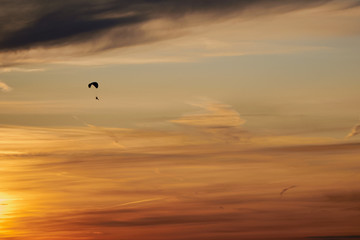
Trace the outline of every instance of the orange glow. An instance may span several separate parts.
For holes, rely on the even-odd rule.
[[[360,240],[360,93],[360,0],[252,0],[182,0],[136,1],[129,0],[65,1],[12,0],[1,1],[0,14],[0,240],[298,240],[320,239],[327,240]],[[88,88],[90,82],[98,82],[97,88]]]
[[[198,126],[200,133],[186,134],[188,144],[180,141],[184,137],[183,133],[109,129],[100,131],[92,126],[87,128],[57,129],[45,128],[3,129],[9,136],[21,138],[25,131],[28,136],[35,134],[37,141],[44,141],[43,148],[37,148],[30,139],[21,143],[27,153],[4,149],[2,155],[3,173],[0,177],[3,187],[13,194],[1,193],[1,234],[3,238],[18,236],[27,240],[54,239],[89,239],[94,238],[113,239],[120,234],[133,240],[151,235],[153,239],[167,239],[173,235],[208,237],[207,233],[213,236],[221,236],[225,230],[233,238],[246,238],[251,236],[260,239],[269,233],[284,238],[292,236],[310,236],[329,233],[318,229],[322,225],[332,226],[332,234],[341,234],[344,227],[353,233],[358,226],[355,220],[359,177],[355,170],[359,165],[357,160],[358,144],[343,143],[322,139],[323,144],[303,145],[309,141],[321,143],[321,139],[299,138],[293,137],[291,141],[274,136],[267,142],[253,135],[249,143],[230,136],[231,142],[223,143],[227,133],[222,131],[203,132],[205,126]],[[125,148],[112,144],[114,137],[118,139]],[[134,134],[141,142],[133,141]],[[68,136],[67,141],[63,141],[64,134]],[[295,232],[299,225],[302,232]],[[202,122],[205,115],[201,115]],[[309,215],[309,211],[316,213]]]

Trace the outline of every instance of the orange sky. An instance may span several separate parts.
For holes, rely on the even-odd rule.
[[[0,17],[0,240],[170,240],[253,240],[360,239],[360,186],[359,53],[360,1],[353,0],[274,1],[270,0],[236,1],[225,0],[169,1],[126,0],[62,1],[15,0],[2,3]],[[99,89],[88,89],[87,84],[93,81],[99,82]]]
[[[206,103],[206,112],[193,113],[170,121],[183,127],[179,130],[142,130],[98,127],[92,125],[72,128],[17,127],[5,126],[1,128],[2,149],[1,156],[1,234],[3,239],[188,239],[304,239],[311,236],[343,236],[358,234],[359,204],[359,143],[348,141],[334,141],[334,139],[290,136],[258,136],[242,128],[243,122],[239,114],[228,106],[217,103]]]

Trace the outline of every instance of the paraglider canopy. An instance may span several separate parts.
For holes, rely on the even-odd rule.
[[[98,83],[96,82],[92,82],[88,84],[88,87],[91,88],[91,86],[95,86],[93,87],[98,88]]]

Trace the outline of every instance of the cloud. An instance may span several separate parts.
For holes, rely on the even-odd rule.
[[[293,185],[292,186],[285,188],[280,192],[280,194],[282,197],[284,193],[290,189],[297,187],[298,186]]]
[[[360,124],[358,124],[354,126],[351,131],[347,136],[348,138],[351,137],[355,136],[359,134],[360,134]]]
[[[0,83],[0,90],[3,92],[8,92],[12,90],[13,89],[6,84],[7,83],[1,82]]]
[[[10,67],[6,67],[4,68],[0,68],[0,72],[6,73],[11,72],[24,72],[28,73],[29,72],[41,72],[46,70],[42,68],[26,68]]]
[[[340,202],[349,203],[359,203],[360,201],[360,192],[358,191],[353,191],[351,192],[339,192],[327,194],[326,197],[328,201],[333,202],[342,203]]]
[[[89,128],[93,128],[94,130],[98,130],[98,131],[103,133],[108,136],[112,139],[113,139],[115,145],[116,143],[119,147],[124,148],[124,146],[119,143],[119,138],[116,134],[116,131],[114,131],[114,129],[109,129],[101,127],[96,126],[88,123],[82,120],[78,117],[77,116],[73,116],[74,119],[81,122],[85,125],[89,127]]]
[[[22,25],[12,29],[8,29],[3,32],[4,36],[0,42],[0,49],[5,50],[27,49],[36,46],[44,46],[64,44],[68,44],[72,42],[84,41],[103,30],[111,29],[116,26],[123,26],[130,25],[145,21],[146,14],[141,15],[136,13],[131,14],[129,9],[122,11],[123,4],[116,4],[116,1],[97,1],[90,3],[83,1],[62,1],[62,3],[57,3],[41,4],[41,1],[30,1],[31,7],[19,9],[16,14],[23,14],[30,19],[21,22],[13,22],[14,25]],[[6,7],[11,8],[15,7],[10,2]],[[115,16],[106,16],[108,15],[117,15]]]
[[[217,129],[234,128],[239,127],[246,122],[241,118],[239,113],[230,106],[228,105],[208,100],[198,103],[191,103],[191,105],[202,108],[205,111],[198,113],[188,114],[178,119],[170,121],[172,122],[181,125],[198,127],[203,128],[212,128]]]
[[[8,23],[0,27],[0,66],[49,62],[56,63],[96,65],[109,63],[122,64],[196,61],[202,58],[225,56],[237,56],[251,54],[262,54],[285,53],[303,51],[323,50],[329,48],[322,46],[302,46],[297,43],[293,45],[283,43],[285,36],[292,36],[294,31],[303,38],[308,34],[330,33],[353,34],[359,28],[357,23],[348,16],[331,15],[335,10],[350,11],[357,6],[350,0],[320,0],[306,1],[286,0],[282,1],[268,0],[227,0],[223,1],[209,0],[190,1],[168,0],[153,1],[147,0],[100,0],[90,1],[78,0],[72,1],[68,0],[44,3],[40,0],[18,1],[6,1],[0,10],[0,21]],[[174,53],[167,48],[165,56],[158,48],[164,49],[163,40],[184,40],[183,37],[189,37],[188,46],[173,46]],[[276,16],[287,12],[316,8],[317,13],[309,13],[292,18],[287,15],[281,19],[276,19]],[[141,50],[134,54],[134,49],[108,56],[109,50],[135,47]],[[266,38],[272,40],[276,36],[280,43],[260,42]],[[328,22],[329,14],[339,24],[335,25]],[[218,24],[227,23],[228,33],[222,32],[223,27]],[[150,51],[143,51],[142,46],[150,46]],[[272,16],[272,21],[264,20],[266,16]],[[212,26],[218,26],[218,29],[208,29]],[[89,57],[96,54],[96,59]],[[106,55],[98,58],[101,53]],[[204,36],[197,35],[206,32]],[[249,19],[258,21],[244,21]]]
[[[350,239],[360,239],[360,235],[335,235],[333,236],[310,236],[306,238],[311,239],[319,239],[332,240],[336,239],[334,240]]]
[[[137,219],[130,221],[107,221],[99,222],[94,223],[98,226],[109,227],[124,227],[147,226],[160,226],[167,225],[190,224],[194,224],[217,223],[221,223],[233,221],[240,219],[240,214],[236,213],[227,213],[225,214],[210,214],[212,215],[207,214],[195,215],[196,214],[188,215],[181,215],[163,216],[159,216],[149,217]],[[88,223],[83,223],[86,225]]]
[[[198,107],[202,109],[202,111],[190,114],[186,114],[179,118],[169,121],[180,126],[191,128],[191,134],[201,133],[206,134],[202,137],[208,141],[213,141],[238,142],[240,139],[240,137],[249,137],[246,131],[242,130],[241,127],[245,122],[245,120],[241,118],[239,113],[230,106],[225,104],[224,104],[206,99],[198,103],[191,103],[191,105]]]
[[[15,2],[8,1],[2,5],[0,21],[8,23],[0,29],[0,51],[9,51],[29,49],[36,47],[45,47],[78,43],[91,42],[95,45],[99,44],[99,40],[105,35],[111,35],[109,44],[99,48],[113,48],[137,44],[151,41],[151,29],[144,29],[142,26],[153,21],[164,20],[168,21],[179,22],[175,29],[183,28],[180,25],[195,25],[205,22],[200,19],[188,22],[186,17],[196,15],[202,15],[208,22],[211,18],[220,21],[225,18],[248,14],[253,11],[257,15],[272,13],[282,13],[317,6],[330,2],[330,0],[299,1],[293,0],[280,1],[268,0],[240,0],[236,1],[232,0],[219,1],[215,0],[182,1],[178,0],[160,1],[138,0],[105,0],[87,1],[81,0],[71,1],[49,2],[45,4],[39,0]],[[7,21],[11,17],[12,21]]]
[[[10,202],[7,207],[13,209],[1,223],[4,230],[0,235],[4,239],[18,230],[22,240],[47,239],[51,236],[61,239],[93,239],[93,232],[104,232],[95,239],[116,240],[120,235],[132,239],[174,239],[225,239],[247,239],[250,235],[254,239],[262,239],[270,234],[275,239],[301,239],[313,233],[326,236],[332,228],[331,235],[349,234],[357,229],[358,203],[359,198],[358,175],[348,175],[359,167],[357,153],[346,151],[328,155],[314,154],[311,150],[303,153],[308,155],[279,156],[262,151],[245,152],[238,145],[210,144],[184,146],[183,137],[173,145],[168,144],[178,136],[165,131],[146,131],[142,130],[106,129],[119,136],[128,148],[124,151],[114,146],[108,136],[94,127],[60,128],[44,128],[12,126],[2,126],[0,130],[2,151],[8,151],[1,155],[1,191],[12,193],[10,197],[0,197],[23,200]],[[230,106],[212,101],[206,101],[196,104],[203,106],[202,111],[184,116],[201,115],[215,115],[211,112],[222,114],[221,126],[234,131],[239,126],[225,116],[238,116]],[[220,123],[206,120],[204,125],[187,121],[184,130],[211,129]],[[279,198],[279,190],[294,183],[302,185],[300,189],[292,192],[285,198]],[[308,138],[305,142],[309,144],[313,141]],[[181,176],[180,180],[171,176]]]
[[[313,153],[317,152],[321,153],[327,152],[331,153],[338,152],[359,151],[360,149],[360,143],[336,143],[332,144],[325,144],[303,145],[285,146],[279,147],[265,148],[261,150],[259,148],[258,151],[272,152],[285,153]]]

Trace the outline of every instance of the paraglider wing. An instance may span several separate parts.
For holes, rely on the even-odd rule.
[[[96,82],[92,82],[88,84],[88,87],[91,88],[91,86],[95,86],[93,87],[98,88],[98,83]]]

